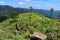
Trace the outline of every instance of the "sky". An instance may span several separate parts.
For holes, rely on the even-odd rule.
[[[9,5],[15,7],[25,8],[29,8],[31,6],[35,9],[44,9],[49,10],[50,8],[54,8],[54,10],[60,10],[60,0],[0,0],[0,5]]]

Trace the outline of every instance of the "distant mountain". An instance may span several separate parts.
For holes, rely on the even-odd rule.
[[[4,5],[0,5],[0,13],[8,13],[15,12],[19,12],[20,13],[25,12],[25,8],[16,8],[6,5],[2,6]]]
[[[41,13],[46,16],[49,17],[50,17],[50,10],[39,9],[35,9],[34,11],[40,13]],[[55,16],[56,18],[59,12],[60,14],[60,11],[54,11],[52,15],[53,19]]]
[[[7,13],[18,12],[18,13],[29,12],[29,9],[25,8],[16,8],[6,5],[2,6],[4,5],[0,5],[0,14],[3,13]],[[42,13],[44,15],[48,17],[50,17],[50,11],[49,10],[39,9],[34,9],[33,11],[38,13]],[[58,15],[59,11],[54,11],[53,15],[51,16],[53,17],[57,17],[57,13]]]

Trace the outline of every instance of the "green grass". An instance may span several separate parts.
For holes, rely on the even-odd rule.
[[[15,22],[14,22],[10,24],[9,22],[13,20],[14,19],[10,18],[6,20],[1,23],[0,24],[1,28],[0,26],[0,40],[29,40],[29,38],[25,39],[25,37],[29,34],[30,34],[31,31],[33,34],[33,32],[37,32],[46,33],[46,30],[50,29],[53,30],[58,30],[58,28],[57,24],[59,24],[59,22],[55,20],[51,19],[48,18],[40,14],[34,13],[31,14],[31,18],[29,23],[29,19],[30,15],[29,17],[30,13],[25,13],[23,14],[19,14],[17,18],[15,19],[19,21]],[[17,27],[22,28],[24,29],[20,29],[20,34],[18,35],[14,35],[14,31],[16,30],[15,27],[16,22],[19,26]],[[9,24],[11,25],[8,25]],[[8,26],[5,26],[6,25]]]

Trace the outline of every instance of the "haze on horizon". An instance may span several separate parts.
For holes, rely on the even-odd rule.
[[[45,9],[49,10],[50,8],[54,8],[54,10],[60,10],[60,0],[0,0],[0,5],[9,5],[15,7],[28,8],[30,7],[28,6],[31,6],[35,9]]]

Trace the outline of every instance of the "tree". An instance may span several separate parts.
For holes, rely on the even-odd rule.
[[[18,13],[16,12],[12,12],[10,15],[10,17],[14,19],[15,20],[10,21],[10,24],[14,22],[17,22],[19,20],[16,20],[16,18],[18,15]]]
[[[30,19],[32,14],[33,8],[32,7],[28,7],[30,8]]]
[[[52,18],[52,14],[54,11],[54,9],[52,7],[50,10],[50,18]]]
[[[2,22],[7,19],[8,19],[7,16],[3,15],[2,17],[0,14],[0,22]]]
[[[12,12],[10,16],[11,18],[15,19],[16,17],[17,15],[18,17],[18,13],[16,12]]]
[[[30,7],[30,14],[33,10],[33,9],[30,5],[29,9]]]
[[[29,22],[30,22],[32,14],[33,7],[32,9],[31,5],[29,8],[30,8],[29,20]]]

